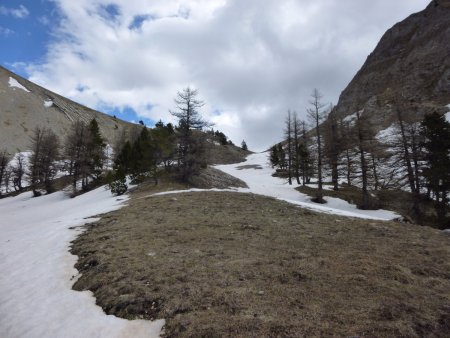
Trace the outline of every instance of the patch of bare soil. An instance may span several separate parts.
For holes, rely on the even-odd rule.
[[[217,145],[209,144],[206,150],[206,155],[207,163],[212,165],[223,164],[230,164],[237,163],[245,161],[246,157],[253,152],[243,150],[240,148],[233,145]]]
[[[253,169],[258,170],[263,169],[263,167],[259,165],[242,165],[237,167],[238,170],[249,169]]]
[[[91,290],[106,313],[125,318],[166,318],[165,336],[170,337],[288,337],[311,336],[432,337],[450,337],[450,237],[434,229],[391,222],[367,221],[316,213],[273,199],[250,194],[206,192],[144,197],[143,190],[129,202],[129,206],[103,216],[101,220],[87,226],[87,230],[73,242],[72,253],[80,256],[76,267],[82,274],[73,287],[77,290]]]
[[[220,189],[225,189],[231,187],[237,187],[248,188],[247,184],[243,181],[233,176],[211,167],[206,168],[201,170],[199,174],[194,176],[190,179],[190,183],[194,186],[198,188],[207,189],[215,188]]]

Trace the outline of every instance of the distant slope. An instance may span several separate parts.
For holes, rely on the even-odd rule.
[[[63,140],[73,122],[79,120],[88,122],[94,118],[98,121],[102,135],[111,143],[126,131],[133,128],[133,124],[124,121],[91,109],[70,100],[33,83],[0,66],[0,150],[4,148],[11,154],[29,149],[31,136],[35,127],[49,127]]]
[[[373,124],[382,129],[390,125],[394,119],[396,108],[401,105],[409,115],[415,115],[417,119],[421,119],[424,114],[433,111],[444,113],[448,111],[446,107],[450,102],[450,0],[433,0],[425,10],[410,16],[387,31],[384,35],[375,49],[368,57],[365,63],[341,95],[335,113],[340,118],[351,115],[357,110],[364,109],[364,114],[369,114]]]

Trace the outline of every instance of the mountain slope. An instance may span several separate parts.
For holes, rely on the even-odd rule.
[[[111,143],[126,131],[132,128],[133,124],[115,118],[91,109],[70,100],[33,83],[0,66],[0,149],[5,148],[11,154],[29,149],[31,136],[35,127],[49,127],[63,140],[74,121],[79,120],[87,122],[95,118],[99,124],[102,135]]]
[[[427,113],[433,111],[444,113],[448,110],[445,106],[450,103],[450,0],[433,0],[425,10],[410,16],[402,22],[398,23],[386,32],[375,49],[368,57],[363,66],[340,96],[336,111],[337,117],[342,118],[362,109],[369,114],[375,125],[386,128],[394,119],[395,108],[399,106],[408,107],[408,114],[415,114],[419,120]]]

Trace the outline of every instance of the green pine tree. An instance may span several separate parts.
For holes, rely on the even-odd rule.
[[[422,123],[422,128],[421,133],[424,138],[423,146],[426,151],[425,160],[426,164],[423,170],[423,175],[427,183],[429,189],[434,193],[436,204],[436,210],[440,220],[444,221],[447,211],[449,199],[448,195],[450,188],[450,123],[446,121],[445,117],[436,113],[426,115]]]

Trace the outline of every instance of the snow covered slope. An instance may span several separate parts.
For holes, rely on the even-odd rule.
[[[10,338],[17,337],[158,337],[164,322],[163,320],[152,322],[142,320],[130,321],[104,314],[101,308],[95,305],[95,300],[90,292],[78,292],[71,289],[77,271],[74,267],[77,258],[69,253],[69,244],[80,230],[71,230],[70,227],[79,226],[93,220],[93,216],[120,208],[128,197],[114,198],[109,191],[102,187],[78,197],[70,199],[62,192],[36,198],[32,198],[30,193],[25,193],[18,196],[0,200],[0,337]]]
[[[317,204],[310,201],[310,197],[295,190],[296,184],[290,186],[285,179],[272,177],[273,170],[268,162],[268,153],[257,153],[248,156],[246,161],[238,164],[224,165],[215,166],[215,168],[223,171],[244,181],[248,185],[249,189],[238,188],[238,191],[249,192],[266,196],[274,197],[278,199],[317,211],[346,216],[382,220],[392,220],[401,216],[391,211],[383,210],[361,210],[341,199],[329,197],[324,198],[329,202],[323,205]]]

